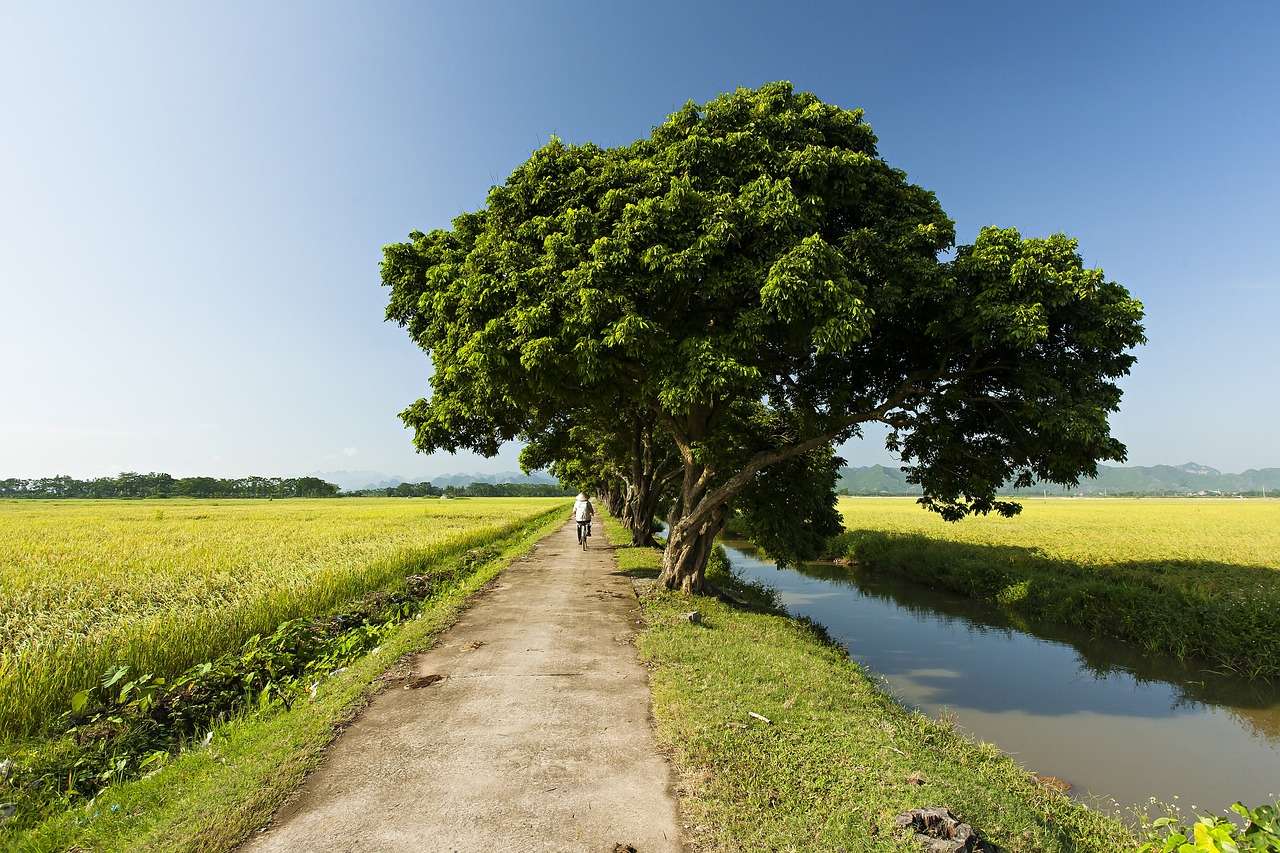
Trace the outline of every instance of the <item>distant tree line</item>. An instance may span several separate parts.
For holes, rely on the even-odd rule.
[[[352,496],[421,497],[559,497],[572,494],[559,484],[474,482],[467,486],[448,485],[441,488],[428,481],[417,483],[401,483],[397,486],[341,492],[338,486],[316,477],[299,477],[293,478],[250,476],[235,478],[220,478],[204,476],[177,478],[165,473],[124,472],[114,477],[102,477],[83,480],[64,475],[44,478],[10,478],[0,480],[0,498],[155,498],[178,497],[201,498],[272,498]]]
[[[12,478],[0,480],[0,498],[153,498],[176,497],[207,498],[252,498],[329,497],[338,494],[339,486],[315,477],[299,477],[293,478],[250,476],[235,478],[220,478],[204,476],[176,478],[166,473],[153,472],[149,473],[124,472],[116,476],[80,480],[66,475],[32,479]]]
[[[448,485],[442,488],[427,481],[419,483],[402,483],[393,487],[345,491],[342,496],[430,497],[562,497],[574,493],[557,484],[527,483],[498,483],[474,482],[466,486]]]

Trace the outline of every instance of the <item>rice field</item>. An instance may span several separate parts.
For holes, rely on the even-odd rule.
[[[454,553],[505,535],[525,522],[565,504],[564,499],[502,498],[453,500],[354,498],[335,500],[0,501],[0,737],[34,731],[80,689],[113,664],[127,662],[147,672],[170,673],[215,656],[287,619],[326,611]]]
[[[1280,500],[1129,498],[1018,498],[1024,510],[1014,518],[991,516],[970,518],[953,525],[920,508],[912,498],[873,498],[841,497],[838,506],[848,529],[866,528],[894,534],[916,534],[957,543],[1025,548],[1048,558],[1099,567],[1138,564],[1163,565],[1195,563],[1280,568]]]
[[[1196,659],[1250,678],[1280,678],[1280,500],[1078,498],[1032,498],[1023,501],[1023,513],[1013,518],[981,517],[950,524],[921,509],[911,498],[841,498],[839,505],[848,531],[831,543],[833,556],[845,556],[863,568],[894,573],[999,604],[1021,615],[1073,626],[1137,644],[1148,651]]]

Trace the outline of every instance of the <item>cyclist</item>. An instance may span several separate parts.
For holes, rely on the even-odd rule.
[[[576,497],[573,509],[573,517],[577,524],[577,532],[578,540],[584,550],[586,549],[586,540],[591,534],[591,521],[594,514],[594,509],[589,498],[581,491]]]

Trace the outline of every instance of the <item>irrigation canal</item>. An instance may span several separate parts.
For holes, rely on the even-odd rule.
[[[1125,644],[1059,628],[1017,622],[998,607],[908,581],[839,566],[809,565],[780,570],[743,541],[724,543],[731,562],[741,576],[774,587],[789,612],[820,623],[903,702],[935,717],[947,714],[967,733],[1000,746],[1029,770],[1066,780],[1076,796],[1107,810],[1145,803],[1149,797],[1217,813],[1236,799],[1251,804],[1273,801],[1280,792],[1280,685],[1254,683],[1144,653]]]

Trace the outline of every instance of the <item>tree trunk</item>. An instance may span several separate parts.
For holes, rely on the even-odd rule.
[[[655,454],[653,418],[635,418],[630,451],[630,471],[623,474],[626,489],[624,507],[621,518],[631,533],[634,546],[654,546],[653,525],[658,505],[667,486],[666,478],[673,472],[668,468],[664,470]]]
[[[655,487],[653,473],[647,473],[636,482],[628,486],[624,520],[632,536],[633,546],[654,546],[653,529],[653,521],[661,491]]]
[[[695,402],[681,418],[668,417],[667,422],[683,463],[683,479],[671,510],[667,543],[659,578],[667,588],[692,593],[708,591],[704,570],[716,536],[722,528],[733,501],[757,474],[768,467],[830,444],[841,433],[859,424],[877,421],[888,422],[886,418],[914,394],[921,393],[916,383],[927,378],[913,374],[879,405],[834,424],[830,430],[784,446],[759,451],[729,475],[714,470],[699,460],[697,451],[717,413],[717,402],[713,400]]]
[[[666,588],[680,591],[687,594],[709,592],[710,588],[705,579],[705,569],[717,536],[723,527],[724,512],[718,511],[702,523],[694,526],[680,520],[672,525],[663,555],[662,568],[659,578]]]
[[[625,518],[624,508],[625,508],[624,498],[621,492],[615,487],[607,489],[602,492],[601,496],[609,512],[616,518]]]

